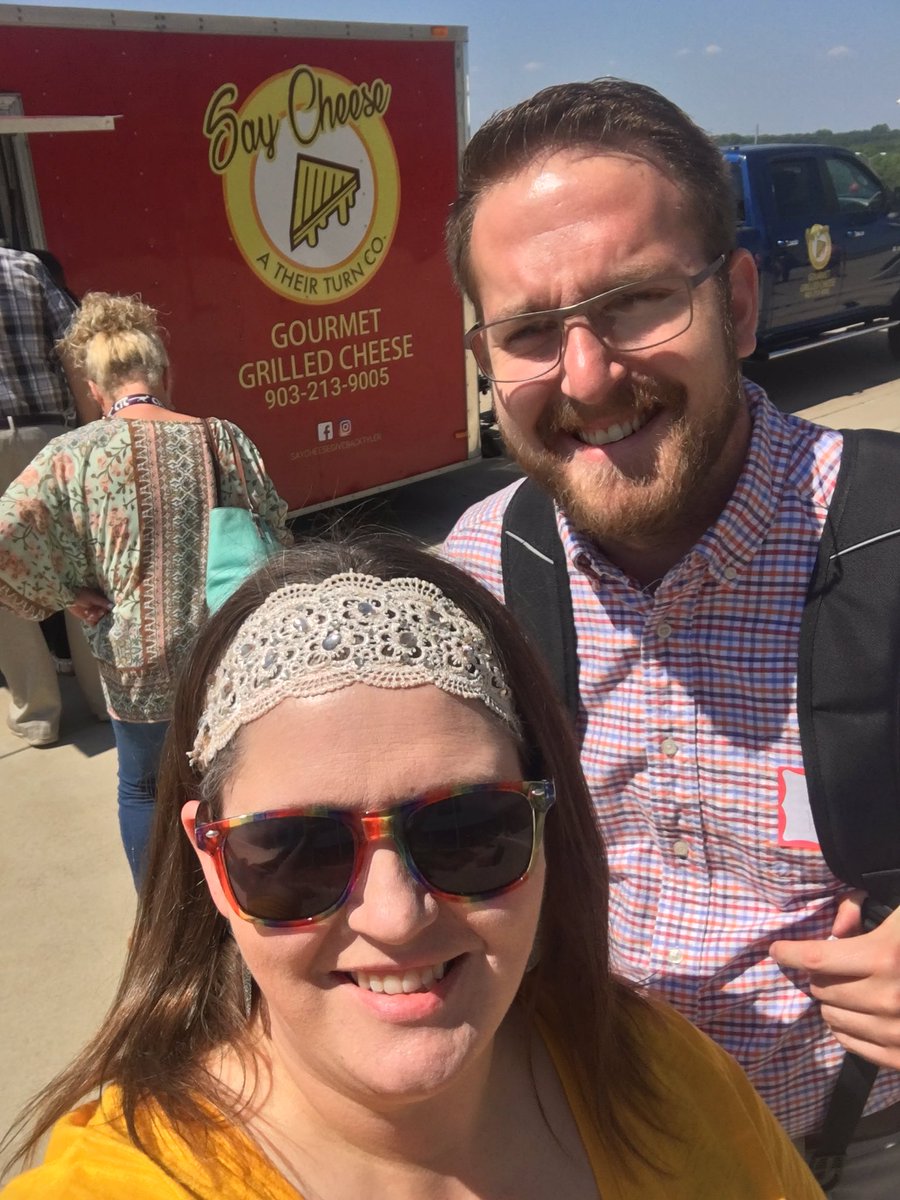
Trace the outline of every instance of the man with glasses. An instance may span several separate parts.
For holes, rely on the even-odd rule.
[[[447,226],[450,262],[479,319],[465,338],[482,374],[492,382],[500,429],[512,458],[552,496],[569,578],[577,653],[581,755],[608,847],[612,882],[611,923],[619,968],[632,978],[646,980],[738,1058],[793,1137],[815,1144],[846,1046],[882,1065],[834,1198],[895,1196],[900,1151],[900,912],[859,938],[859,904],[830,873],[817,846],[805,787],[795,699],[799,619],[841,458],[841,435],[778,412],[760,389],[741,377],[740,359],[754,350],[758,275],[751,255],[735,248],[734,200],[719,150],[679,109],[648,87],[609,79],[554,87],[488,120],[465,151],[460,192]],[[518,483],[468,510],[451,533],[445,552],[503,596],[502,519]]]

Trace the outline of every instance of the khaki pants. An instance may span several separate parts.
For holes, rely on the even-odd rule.
[[[0,670],[11,693],[7,723],[11,729],[31,742],[48,743],[57,740],[61,708],[61,698],[55,667],[38,622],[20,618],[0,607]],[[0,417],[0,491],[5,490],[49,440],[63,432],[63,426],[26,426],[13,429]],[[106,711],[97,665],[90,651],[79,622],[66,613],[66,623],[76,677],[94,714],[103,717]]]

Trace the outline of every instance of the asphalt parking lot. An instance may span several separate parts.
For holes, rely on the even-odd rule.
[[[101,1020],[116,986],[134,913],[134,893],[119,841],[115,809],[115,755],[110,727],[94,721],[72,679],[62,679],[66,709],[59,744],[36,750],[10,735],[0,719],[0,789],[7,821],[0,847],[0,926],[4,931],[3,968],[0,990],[0,1128],[4,1131],[23,1102],[69,1060]],[[767,388],[778,406],[836,427],[879,427],[900,430],[900,364],[891,360],[883,333],[766,364],[751,364],[747,373]],[[517,471],[506,459],[494,458],[367,500],[342,512],[342,519],[403,529],[433,544],[439,542],[465,507],[516,478]],[[6,692],[0,688],[0,710],[5,714]]]

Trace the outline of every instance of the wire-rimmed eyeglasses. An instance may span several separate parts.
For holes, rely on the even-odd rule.
[[[575,318],[583,318],[599,341],[613,352],[628,352],[649,349],[676,338],[691,326],[693,315],[692,292],[724,266],[727,255],[723,254],[694,275],[671,274],[620,286],[566,307],[520,314],[472,327],[465,336],[465,344],[472,351],[480,371],[489,380],[500,383],[521,383],[538,378],[554,370],[561,362],[567,325]]]

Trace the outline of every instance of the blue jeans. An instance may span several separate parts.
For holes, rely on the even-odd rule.
[[[111,719],[118,755],[118,807],[120,834],[136,888],[139,892],[142,881],[154,812],[157,770],[163,743],[169,722],[140,723]]]

